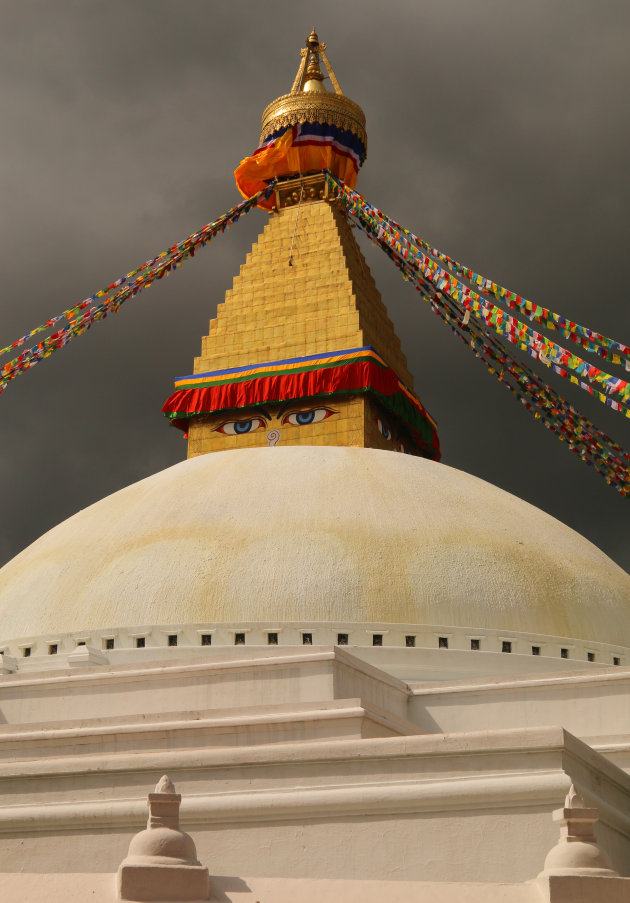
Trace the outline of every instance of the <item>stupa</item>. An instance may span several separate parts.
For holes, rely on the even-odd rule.
[[[188,437],[188,460],[105,498],[47,533],[0,570],[0,860],[4,888],[22,900],[43,892],[67,900],[79,885],[90,900],[176,900],[209,893],[217,900],[502,900],[626,900],[630,873],[630,735],[626,717],[630,686],[630,577],[588,541],[536,508],[441,461],[436,423],[421,401],[395,331],[348,221],[328,188],[326,169],[353,186],[367,149],[364,112],[343,93],[315,31],[306,40],[293,88],[264,109],[260,147],[235,172],[245,196],[273,181],[268,222],[219,308],[189,374],[178,378],[163,411]],[[167,771],[150,798],[151,818],[139,840],[147,791]],[[568,797],[558,819],[568,827],[559,845],[551,814]]]

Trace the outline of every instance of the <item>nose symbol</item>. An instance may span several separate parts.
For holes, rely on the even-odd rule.
[[[280,431],[276,429],[273,429],[268,432],[266,437],[268,442],[268,446],[271,447],[275,446],[279,441],[281,437]]]

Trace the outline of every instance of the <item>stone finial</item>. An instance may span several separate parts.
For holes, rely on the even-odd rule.
[[[581,796],[577,791],[574,785],[572,783],[565,799],[564,809],[584,809],[585,805]]]
[[[151,903],[155,901],[204,901],[208,899],[210,891],[209,872],[198,862],[194,840],[179,828],[179,812],[181,799],[169,777],[165,774],[157,783],[154,792],[148,794],[149,816],[146,829],[132,838],[127,857],[122,863],[117,874],[119,900]]]
[[[560,837],[558,842],[550,851],[545,860],[544,869],[538,877],[565,876],[601,876],[614,877],[619,875],[613,869],[607,854],[599,847],[594,832],[594,826],[599,817],[599,811],[595,808],[587,808],[581,796],[572,783],[566,798],[564,807],[554,811],[552,816],[554,821],[560,824]]]
[[[176,793],[174,785],[168,775],[164,774],[157,783],[154,792],[156,794],[174,794]]]
[[[174,785],[167,775],[163,775],[156,785],[154,792],[148,794],[149,817],[146,828],[164,827],[179,831],[179,813],[181,801],[181,795],[176,793]]]

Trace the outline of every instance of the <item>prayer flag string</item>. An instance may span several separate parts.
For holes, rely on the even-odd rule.
[[[570,380],[606,405],[630,418],[630,383],[604,372],[510,315],[445,270],[412,243],[425,244],[407,229],[404,237],[381,211],[371,208],[376,215],[377,234],[384,235],[396,253],[406,260],[411,259],[428,280],[496,332],[547,366],[552,367],[557,374]],[[345,185],[343,191],[351,191]]]
[[[452,280],[446,279],[434,261],[425,262],[425,255],[418,250],[422,242],[408,230],[404,230],[407,241],[400,242],[401,228],[358,194],[328,175],[330,185],[336,189],[338,198],[357,225],[384,251],[401,271],[405,279],[414,283],[421,296],[430,303],[433,310],[470,347],[486,366],[549,430],[568,443],[570,449],[600,473],[606,481],[624,496],[630,494],[630,455],[588,419],[577,411],[527,366],[513,358],[502,340],[506,335],[496,328],[491,316],[474,317],[475,309],[465,303],[461,290],[453,290]],[[518,345],[540,360],[540,351],[523,342]],[[566,375],[560,364],[547,360],[554,372]],[[600,393],[611,407],[613,400]],[[625,347],[617,342],[618,350]]]
[[[597,354],[615,364],[624,365],[626,370],[630,371],[630,347],[574,322],[565,317],[526,299],[466,267],[451,258],[391,220],[391,226],[396,230],[400,230],[405,236],[416,242],[430,254],[443,262],[450,272],[458,275],[477,285],[482,293],[492,295],[512,310],[519,309],[530,321],[534,321],[546,328],[559,331],[572,341],[582,346],[585,351]]]
[[[458,262],[411,232],[387,216],[385,228],[389,227],[394,232],[400,232],[402,237],[415,243],[434,257],[443,262],[449,271],[462,277],[477,286],[483,294],[490,294],[511,309],[519,309],[530,321],[534,321],[546,328],[559,331],[572,341],[582,346],[585,351],[597,354],[615,364],[623,365],[630,372],[630,347],[574,322],[563,316],[528,300]],[[380,216],[382,211],[376,210]]]
[[[78,304],[51,318],[14,342],[0,350],[1,356],[22,346],[33,336],[49,329],[64,320],[68,322],[55,332],[24,351],[0,367],[0,394],[5,390],[10,381],[88,330],[94,323],[118,311],[124,302],[150,286],[155,279],[162,279],[195,254],[195,250],[210,242],[218,233],[226,230],[257,205],[259,201],[270,197],[274,187],[273,183],[252,197],[244,200],[214,221],[205,225],[182,241],[176,243]]]

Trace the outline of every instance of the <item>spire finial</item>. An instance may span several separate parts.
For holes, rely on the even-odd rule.
[[[302,61],[300,68],[303,77],[297,79],[298,85],[298,89],[305,93],[323,93],[327,91],[323,84],[324,76],[320,68],[320,55],[325,48],[325,44],[321,45],[317,34],[314,27],[312,31],[307,38],[305,44],[305,57]]]
[[[327,91],[322,83],[325,77],[322,73],[320,67],[320,59],[324,63],[327,72],[336,94],[344,96],[339,83],[325,53],[327,46],[325,42],[320,42],[314,26],[311,33],[307,38],[304,45],[300,51],[301,59],[296,76],[291,89],[291,94],[308,93],[323,93]]]
[[[160,779],[156,785],[154,793],[159,794],[176,794],[175,788],[169,776],[165,774]]]
[[[573,783],[572,783],[565,799],[564,809],[584,809],[585,805],[583,799],[576,789]]]

